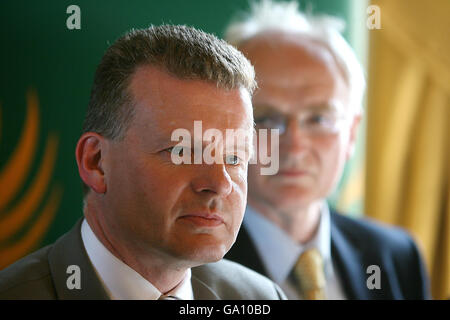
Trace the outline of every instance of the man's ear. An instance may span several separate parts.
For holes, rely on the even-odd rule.
[[[102,147],[105,142],[102,136],[93,132],[87,132],[80,137],[77,144],[75,153],[79,174],[84,183],[90,187],[94,192],[102,194],[106,193],[106,185],[104,177],[104,171],[102,167]]]
[[[346,159],[347,161],[353,156],[355,149],[356,140],[360,122],[362,117],[361,113],[359,113],[354,116],[350,129],[349,138],[349,143],[348,143]]]

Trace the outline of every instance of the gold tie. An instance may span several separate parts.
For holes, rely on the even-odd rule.
[[[294,272],[302,292],[303,298],[307,300],[322,300],[326,299],[325,294],[325,286],[326,282],[325,277],[322,257],[317,249],[314,248],[304,251],[298,260],[294,268]]]

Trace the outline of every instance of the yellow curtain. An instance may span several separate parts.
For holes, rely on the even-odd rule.
[[[372,4],[380,8],[381,29],[370,30],[369,67],[367,117],[367,141],[365,207],[367,215],[384,222],[404,227],[413,235],[421,250],[431,278],[432,294],[435,299],[450,299],[450,159],[449,155],[450,143],[450,0],[423,1],[419,0],[373,0]]]

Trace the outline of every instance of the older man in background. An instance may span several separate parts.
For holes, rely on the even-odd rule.
[[[244,18],[233,22],[226,31],[226,39],[242,51],[255,67],[259,88],[253,97],[254,115],[257,129],[279,129],[279,139],[268,140],[269,147],[260,141],[257,149],[278,150],[280,155],[279,171],[273,175],[262,175],[260,163],[249,166],[249,183],[248,204],[243,225],[235,244],[226,257],[241,263],[269,277],[281,286],[290,299],[423,299],[428,297],[428,281],[418,249],[410,236],[402,230],[385,226],[363,219],[353,219],[340,214],[329,208],[325,200],[339,182],[345,164],[352,154],[361,116],[361,104],[365,84],[363,72],[351,48],[340,34],[340,22],[334,18],[307,16],[299,11],[297,3],[278,3],[263,1],[252,5],[251,13]]]

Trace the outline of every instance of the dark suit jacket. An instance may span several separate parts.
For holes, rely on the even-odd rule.
[[[398,228],[384,226],[366,219],[355,219],[330,211],[331,244],[331,254],[336,271],[342,283],[344,292],[349,299],[429,299],[429,287],[427,275],[418,250],[412,238],[404,231]],[[269,276],[248,233],[243,225],[235,243],[225,258],[238,262],[264,275]],[[375,289],[369,290],[366,283],[368,278],[374,272],[366,273],[369,265],[378,265],[381,270],[381,289]]]
[[[53,244],[43,248],[18,261],[0,272],[0,299],[109,299],[91,263],[83,245],[80,232],[81,224],[81,219],[73,229],[64,235]],[[252,299],[262,299],[272,300],[285,299],[284,294],[278,286],[270,280],[255,272],[231,261],[222,260],[218,262],[192,268],[192,275],[191,279],[195,300],[222,299],[229,300]],[[81,289],[69,289],[66,283],[72,272],[66,273],[69,265],[76,265],[80,267],[81,273]]]

